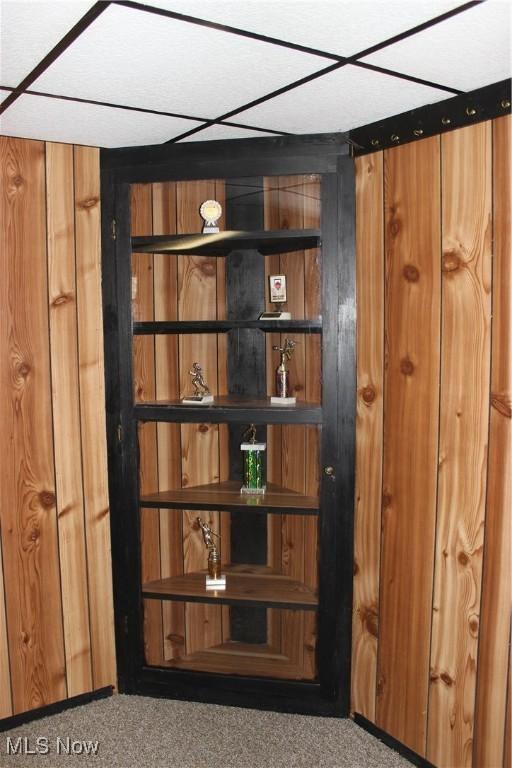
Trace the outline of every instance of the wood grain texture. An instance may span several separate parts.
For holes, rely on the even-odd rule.
[[[267,481],[280,485],[282,481],[281,450],[282,432],[281,425],[267,425]],[[279,178],[265,177],[263,181],[264,197],[264,230],[277,230],[279,226]],[[271,515],[267,519],[267,561],[270,566],[276,569],[281,568],[282,548],[282,521]],[[275,395],[275,357],[272,347],[280,344],[280,336],[277,332],[273,334],[265,333],[266,351],[266,370],[267,396]],[[281,613],[268,609],[267,614],[267,635],[268,643],[273,647],[281,649]],[[268,279],[271,274],[280,274],[280,261],[278,255],[265,256],[265,309],[269,311],[275,308],[269,301],[269,287]]]
[[[512,403],[511,321],[512,317],[511,236],[511,207],[510,172],[512,165],[511,136],[511,117],[504,117],[494,121],[493,134],[494,262],[493,266],[492,333],[489,450],[486,518],[485,527],[481,617],[477,672],[478,678],[475,719],[475,736],[473,765],[487,768],[496,765],[510,765],[510,751],[507,763],[504,759],[504,745],[510,747],[510,735],[503,741],[502,735],[505,731],[507,692],[504,682],[507,678],[507,667],[510,661],[509,634],[510,630],[511,536],[512,483],[511,479]]]
[[[384,310],[384,253],[383,208],[383,152],[356,158],[356,204],[358,212],[365,212],[356,217],[357,270],[356,274],[358,319],[357,352],[356,478],[354,552],[354,602],[352,646],[352,709],[374,722],[375,717],[379,607],[379,576],[381,532],[382,464],[383,440]]]
[[[105,417],[102,405],[105,396],[103,339],[103,321],[101,297],[100,202],[99,153],[96,148],[74,147],[74,155],[76,283],[78,322],[80,403],[83,483],[84,493],[93,677],[93,688],[116,684],[116,665],[114,641],[112,579]]]
[[[44,143],[0,138],[0,165],[2,180],[0,242],[0,307],[0,355],[1,359],[0,432],[2,507],[2,547],[13,704],[13,712],[18,713],[66,698],[66,689],[53,453],[49,349],[44,171],[45,167]]]
[[[385,176],[386,251],[386,346],[384,462],[383,467],[381,594],[377,699],[376,716],[378,726],[421,755],[425,750],[429,663],[429,640],[435,531],[439,388],[440,302],[439,246],[440,240],[440,211],[439,138],[432,138],[388,151],[384,154]]]
[[[302,668],[298,667],[283,655],[278,653],[270,646],[258,646],[232,642],[224,642],[220,645],[212,647],[202,652],[197,652],[178,661],[171,666],[181,669],[187,669],[217,674],[243,675],[249,667],[251,676],[281,679],[303,679]]]
[[[5,606],[5,596],[3,572],[2,545],[0,535],[0,718],[8,717],[12,715],[12,703],[9,652],[7,634],[7,626]]]
[[[321,317],[321,249],[307,249],[304,254],[304,317],[309,318]],[[305,360],[305,397],[306,401],[322,403],[321,335],[304,334]],[[305,426],[305,494],[316,497],[320,490],[320,431],[318,427]],[[318,586],[318,519],[309,519],[304,520],[304,582],[315,590]],[[303,226],[307,228],[321,228],[321,182],[319,176],[311,175],[303,179],[303,209],[304,213]],[[316,657],[317,623],[315,614],[304,614],[304,676],[312,680],[316,674]]]
[[[188,598],[196,597],[216,603],[228,601],[242,601],[246,604],[268,602],[301,606],[315,609],[318,603],[318,599],[314,591],[301,582],[274,572],[265,566],[226,566],[224,570],[226,575],[226,588],[217,592],[206,590],[205,580],[207,572],[205,568],[198,572],[189,572],[180,576],[143,583],[143,593],[148,594],[167,596],[171,599]]]
[[[281,445],[282,480],[283,486],[305,494],[306,428],[301,426],[283,425]],[[304,576],[304,518],[286,515],[282,521],[282,573],[303,582]],[[288,176],[279,178],[279,229],[301,229],[304,225],[304,180],[302,176]],[[304,252],[280,255],[280,273],[285,274],[287,281],[287,307],[294,319],[304,317],[305,298],[304,265]],[[281,651],[300,667],[304,664],[304,618],[302,614],[283,612],[281,627]],[[305,399],[305,385],[306,381],[304,337],[300,337],[293,355],[287,366],[290,372],[292,390],[298,401]],[[279,362],[278,353],[274,353],[274,368]],[[280,344],[284,343],[284,336],[280,335]]]
[[[155,300],[153,275],[154,259],[153,254],[133,254],[132,259],[132,303],[134,319],[145,318],[154,319],[154,306]],[[156,395],[154,338],[135,336],[133,342],[133,376],[136,401],[142,402],[154,399]],[[144,581],[161,578],[160,525],[159,516],[152,510],[142,509],[140,514],[141,538],[141,576]],[[139,423],[139,481],[141,494],[156,492],[158,488],[158,469],[157,426],[154,422]],[[164,659],[162,605],[153,601],[144,601],[144,643],[147,664],[160,664]],[[148,184],[134,184],[131,188],[131,236],[152,234],[153,222],[153,209],[152,186]]]
[[[177,255],[154,254],[154,320],[176,320],[178,315]],[[157,433],[158,481],[159,491],[181,487],[180,459],[181,455],[181,438],[179,424],[156,424]],[[157,398],[174,399],[179,397],[179,366],[178,337],[174,334],[155,336],[155,394]],[[160,566],[162,578],[183,574],[182,525],[181,514],[162,510],[159,515],[160,537]],[[153,217],[153,234],[174,234],[176,230],[176,183],[170,182],[152,185]],[[164,658],[168,660],[180,657],[184,651],[185,637],[185,623],[184,606],[172,603],[162,603]]]
[[[428,725],[427,758],[437,766],[471,766],[474,713],[487,470],[488,408],[481,405],[488,398],[490,355],[492,197],[491,192],[491,124],[480,123],[442,136],[442,266],[443,280],[441,376],[438,501]]]
[[[73,146],[48,143],[46,147],[46,171],[48,286],[54,448],[61,584],[68,696],[75,696],[92,689],[92,670],[85,534],[81,444],[80,437],[80,401],[76,299],[73,164]]]
[[[217,320],[217,260],[213,257],[180,256],[178,258],[178,320]],[[219,427],[213,424],[181,424],[182,486],[187,487],[204,483],[217,483],[219,479]],[[218,394],[217,340],[214,334],[188,334],[179,336],[180,382],[180,397],[192,393],[190,372],[193,362],[200,362],[212,394]],[[222,615],[220,607],[187,604],[185,608],[186,634],[186,652],[191,653],[222,642]],[[177,182],[177,230],[179,234],[199,232],[202,225],[198,208],[204,200],[215,198],[216,186],[215,181]],[[198,513],[194,511],[183,511],[183,538],[184,572],[196,571],[206,566],[207,552],[202,539],[202,534],[195,521]],[[200,515],[218,534],[220,524],[218,511]]]

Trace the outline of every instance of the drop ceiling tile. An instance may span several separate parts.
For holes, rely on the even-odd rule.
[[[456,7],[461,4],[460,0],[451,1],[431,0],[388,0],[278,0],[187,0],[149,0],[148,4],[192,16],[243,29],[344,56],[351,55]]]
[[[472,90],[502,80],[511,75],[511,3],[507,0],[488,0],[442,23],[367,57],[364,61],[384,67],[393,67],[401,71],[422,78],[445,83],[462,90]]]
[[[320,68],[317,57],[181,22],[113,4],[79,38],[34,84],[34,89],[60,94],[168,111],[194,116],[214,117]]]
[[[59,0],[34,2],[29,0],[0,0],[0,79],[3,85],[17,86],[22,80],[94,4],[94,0]]]
[[[194,127],[197,123],[190,121],[93,105],[78,103],[28,95],[23,95],[0,116],[0,134],[19,137],[59,142],[106,147],[133,146],[164,142]]]
[[[271,100],[237,115],[237,121],[250,123],[264,128],[295,133],[311,133],[344,131],[414,108],[445,99],[447,94],[435,89],[355,67],[349,65]]]
[[[227,139],[239,139],[268,136],[273,136],[277,135],[270,132],[254,131],[255,130],[222,125],[213,125],[187,138],[183,139],[180,143],[196,141],[218,140]]]

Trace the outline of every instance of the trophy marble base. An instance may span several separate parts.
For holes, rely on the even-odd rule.
[[[254,495],[261,495],[265,493],[266,491],[266,485],[261,488],[252,488],[244,486],[242,486],[240,490],[241,494]]]
[[[210,394],[209,395],[205,395],[191,396],[181,399],[182,404],[201,405],[208,405],[214,402],[214,396]]]
[[[282,405],[296,405],[296,397],[282,397],[272,396],[270,399],[271,404]]]
[[[266,312],[260,313],[259,320],[291,320],[291,313],[283,311],[270,311]]]
[[[205,580],[206,582],[206,590],[226,590],[226,576],[221,574],[220,578],[214,579],[207,575]]]
[[[202,230],[203,235],[204,234],[210,234],[219,233],[219,227],[211,226],[204,226]]]

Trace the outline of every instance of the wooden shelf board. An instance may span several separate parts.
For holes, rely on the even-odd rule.
[[[312,676],[307,677],[299,666],[291,662],[289,658],[266,645],[254,645],[230,641],[193,653],[179,659],[165,662],[165,666],[178,669],[219,674],[265,677],[281,679],[300,680],[313,680]]]
[[[275,484],[269,483],[265,494],[248,495],[240,493],[240,482],[234,481],[225,481],[220,483],[199,485],[191,487],[165,491],[142,496],[139,501],[140,507],[182,509],[245,511],[251,513],[296,514],[319,515],[319,498],[306,496]]]
[[[133,335],[145,335],[177,333],[181,334],[198,333],[216,333],[239,329],[258,329],[264,332],[320,333],[322,329],[322,319],[301,319],[297,320],[236,320],[214,321],[153,321],[137,322],[133,324]]]
[[[132,237],[132,253],[174,253],[188,255],[223,256],[231,251],[238,250],[257,250],[263,255],[293,252],[319,247],[321,243],[320,230],[316,229],[304,229],[300,230],[276,230],[247,232],[230,230],[212,234],[166,235]]]
[[[249,565],[233,565],[222,568],[227,578],[226,590],[207,591],[205,584],[206,571],[196,572],[144,583],[142,589],[143,599],[175,600],[179,601],[239,605],[248,607],[259,606],[299,610],[316,610],[318,606],[318,596],[303,583],[276,573],[268,567]]]
[[[231,396],[215,396],[214,402],[210,405],[196,405],[184,404],[179,400],[168,400],[148,401],[134,404],[134,416],[141,421],[195,422],[222,423],[220,422],[267,424],[278,423],[301,424],[317,424],[322,422],[322,410],[320,404],[301,401],[297,401],[295,405],[271,405],[270,398],[257,399]]]

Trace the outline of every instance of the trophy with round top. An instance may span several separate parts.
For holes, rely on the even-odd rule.
[[[206,200],[201,205],[199,211],[202,218],[205,222],[202,231],[204,233],[219,233],[219,227],[217,226],[217,222],[220,218],[222,214],[222,208],[219,202],[215,200]]]

